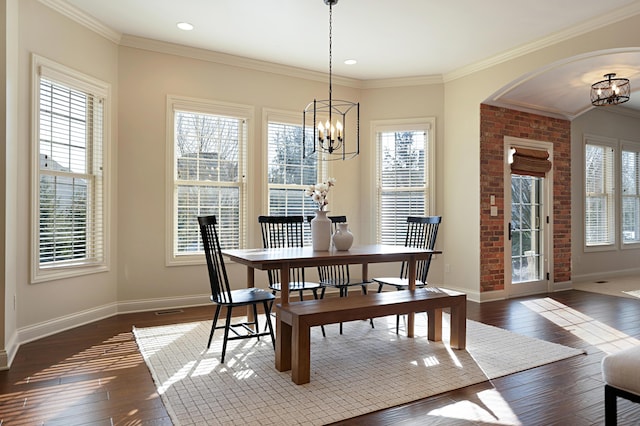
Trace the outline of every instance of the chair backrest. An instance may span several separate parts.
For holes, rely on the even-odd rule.
[[[259,216],[258,221],[260,224],[263,244],[264,248],[302,247],[304,244],[304,216]]]
[[[304,247],[304,226],[305,220],[304,216],[266,216],[262,215],[257,218],[260,225],[263,244],[264,248]],[[290,268],[290,282],[304,282],[304,268]],[[280,271],[277,269],[267,271],[270,285],[280,282]]]
[[[436,239],[439,226],[441,222],[441,216],[409,216],[407,219],[407,231],[405,241],[405,247],[409,247],[431,249],[435,248]],[[431,255],[425,260],[417,262],[416,280],[426,283],[431,260]],[[401,267],[400,278],[407,278],[409,268],[407,262],[403,262]]]
[[[205,256],[207,264],[211,289],[211,298],[213,302],[220,303],[232,303],[231,291],[217,232],[217,226],[216,216],[202,216],[198,217],[198,221],[201,235],[203,241]]]

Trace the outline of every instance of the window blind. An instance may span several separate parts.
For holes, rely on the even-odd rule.
[[[378,191],[378,241],[384,244],[403,245],[405,241],[406,227],[406,217],[411,216],[424,216],[429,210],[429,185],[427,167],[429,163],[428,134],[423,130],[404,130],[400,131],[382,131],[377,133],[378,167],[377,185]]]
[[[609,245],[615,243],[615,211],[614,190],[615,186],[614,177],[614,161],[615,149],[609,146],[586,143],[585,148],[585,242],[587,246]]]
[[[174,255],[193,254],[203,252],[202,244],[197,217],[203,215],[216,215],[219,228],[219,236],[222,248],[239,248],[241,239],[241,167],[240,150],[245,131],[245,123],[242,118],[222,116],[197,112],[177,110],[174,113],[174,129],[175,185],[174,192],[175,202]]]
[[[622,153],[621,164],[622,198],[622,240],[623,244],[640,243],[640,152],[636,149],[629,147],[623,147]]]
[[[105,263],[104,210],[103,142],[104,99],[89,92],[84,92],[57,82],[42,75],[39,82],[39,107],[38,128],[39,140],[38,257],[40,268],[50,268],[64,266],[101,264]]]
[[[307,187],[318,182],[318,164],[316,159],[303,156],[301,139],[303,130],[302,125],[268,121],[268,170],[269,214],[274,215],[312,215],[315,207],[309,196],[305,196],[304,192]]]

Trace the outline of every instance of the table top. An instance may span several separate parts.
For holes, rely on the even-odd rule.
[[[314,251],[312,247],[273,248],[247,249],[234,249],[222,250],[223,254],[233,261],[239,263],[259,269],[273,269],[280,268],[285,262],[291,267],[301,267],[337,264],[356,264],[403,261],[413,257],[417,260],[424,260],[435,254],[440,254],[442,251],[391,245],[374,244],[354,246],[346,251],[339,251],[334,249],[327,251]]]

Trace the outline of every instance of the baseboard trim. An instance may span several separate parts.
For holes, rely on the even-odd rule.
[[[20,344],[24,344],[54,334],[96,321],[102,319],[110,317],[117,313],[117,303],[111,303],[105,305],[79,312],[29,326],[18,329],[18,340]]]
[[[636,275],[640,274],[640,268],[633,268],[631,269],[620,270],[614,271],[602,272],[586,274],[578,275],[572,275],[572,279],[573,283],[582,283],[591,281],[595,281],[612,278],[613,277],[622,277],[627,276]]]
[[[147,299],[121,302],[118,303],[117,312],[119,314],[152,311],[162,309],[199,306],[211,304],[210,298],[210,294],[203,294],[199,295],[180,297]]]

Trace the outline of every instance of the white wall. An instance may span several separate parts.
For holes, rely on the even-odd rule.
[[[18,64],[19,70],[18,135],[18,146],[16,166],[18,170],[17,209],[20,213],[15,227],[18,238],[17,250],[17,325],[24,337],[29,338],[30,332],[29,327],[41,328],[35,333],[54,331],[56,327],[47,328],[46,323],[53,320],[61,321],[57,328],[82,321],[83,312],[108,307],[113,312],[116,300],[117,244],[117,202],[113,197],[111,207],[111,228],[108,236],[111,246],[111,271],[104,273],[30,285],[30,261],[31,157],[31,87],[32,83],[31,56],[34,53],[111,84],[112,92],[111,130],[113,147],[112,154],[117,154],[117,121],[116,106],[118,102],[117,45],[62,16],[34,0],[19,0],[19,37]],[[118,164],[113,160],[107,172],[110,186],[116,188]]]

